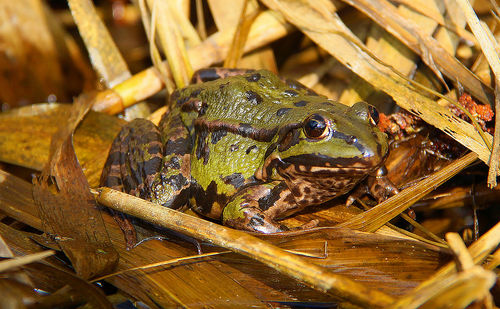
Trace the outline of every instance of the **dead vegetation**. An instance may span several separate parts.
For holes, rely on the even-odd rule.
[[[76,307],[82,305],[105,309],[130,299],[152,307],[321,307],[462,308],[466,307],[493,308],[500,303],[498,277],[500,232],[497,183],[500,130],[494,130],[500,120],[491,118],[499,106],[500,71],[498,37],[499,8],[494,1],[447,0],[389,1],[380,0],[310,1],[305,0],[203,1],[119,0],[93,3],[88,0],[68,0],[68,8],[57,1],[28,0],[0,1],[0,102],[0,250],[5,259],[0,262],[0,308]],[[347,208],[344,196],[284,220],[288,226],[299,226],[313,219],[320,220],[320,228],[269,235],[250,235],[195,216],[166,209],[110,189],[99,189],[99,179],[111,142],[125,121],[144,116],[155,122],[167,111],[166,98],[175,88],[186,86],[195,70],[210,66],[264,68],[297,80],[332,99],[351,105],[364,99],[387,115],[384,130],[390,134],[393,148],[387,162],[390,177],[402,192],[377,205],[371,199],[362,199]],[[138,228],[143,237],[162,235],[165,239],[148,241],[126,251],[122,233],[103,206],[122,211],[156,225],[141,224]]]

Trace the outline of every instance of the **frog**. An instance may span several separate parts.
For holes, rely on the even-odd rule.
[[[377,126],[379,116],[375,107],[363,101],[349,106],[329,99],[293,80],[282,78],[267,70],[251,70],[210,68],[196,72],[190,85],[174,91],[169,98],[170,111],[163,115],[158,126],[145,119],[136,119],[124,126],[112,144],[101,180],[101,184],[173,209],[189,207],[202,216],[233,228],[260,233],[273,233],[289,230],[280,220],[311,206],[324,203],[348,192],[367,177],[371,179],[369,188],[377,197],[390,194],[395,190],[388,184],[384,171],[384,164],[389,148],[387,137]],[[298,228],[309,228],[317,225],[318,221],[314,220]]]

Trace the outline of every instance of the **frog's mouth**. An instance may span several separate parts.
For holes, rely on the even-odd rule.
[[[340,158],[334,158],[318,154],[305,154],[303,155],[293,156],[281,159],[283,163],[288,166],[295,166],[295,173],[305,175],[309,174],[329,176],[340,174],[369,174],[380,167],[383,163],[386,157],[362,157]]]

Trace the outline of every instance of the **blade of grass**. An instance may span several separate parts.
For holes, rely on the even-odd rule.
[[[6,260],[0,262],[0,272],[2,272],[12,268],[21,266],[37,261],[39,261],[45,258],[55,254],[55,251],[51,250],[41,252],[27,255],[20,257],[16,257]]]
[[[257,9],[247,13],[249,2],[250,1],[246,0],[242,8],[238,24],[237,25],[229,52],[224,62],[224,67],[231,68],[236,68],[238,63],[242,56],[244,51],[244,47],[248,38],[248,35],[252,24],[255,20],[259,13],[259,10]]]
[[[435,73],[439,77],[442,71],[448,77],[453,80],[458,80],[466,89],[483,103],[493,105],[493,92],[491,88],[484,84],[470,71],[454,57],[448,53],[444,49],[435,39],[430,36],[424,35],[418,26],[400,16],[395,7],[385,0],[369,1],[371,0],[343,0],[362,11],[378,23],[385,29],[407,45],[411,49],[416,53],[420,55],[422,59]]]
[[[167,58],[168,64],[177,87],[181,88],[187,85],[192,74],[193,73],[191,64],[189,60],[182,35],[178,25],[176,22],[175,13],[171,4],[167,1],[146,0],[153,16],[161,16],[161,18],[152,18],[152,19],[158,32],[158,39]],[[150,38],[152,41],[153,37]]]
[[[112,87],[130,78],[131,75],[125,62],[106,27],[97,14],[94,6],[90,0],[68,0],[68,3],[81,36],[84,41],[90,57],[93,67],[99,72],[107,86]]]

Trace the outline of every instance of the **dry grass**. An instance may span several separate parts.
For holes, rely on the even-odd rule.
[[[492,289],[498,278],[500,231],[497,184],[500,131],[486,130],[500,122],[497,113],[495,124],[486,122],[481,104],[499,108],[498,17],[493,13],[498,7],[484,0],[470,5],[468,0],[420,1],[350,0],[172,1],[140,0],[95,7],[90,0],[68,0],[69,8],[57,7],[57,1],[25,0],[14,2],[0,0],[0,41],[0,99],[7,110],[0,115],[0,191],[0,253],[11,260],[2,262],[0,289],[9,293],[0,306],[75,306],[86,303],[96,308],[107,308],[126,299],[139,300],[152,307],[292,307],[296,301],[311,306],[421,308],[463,308],[469,305],[490,308],[499,303],[498,287]],[[100,203],[179,233],[162,233],[167,239],[146,241],[130,251],[125,248],[121,232],[107,211],[97,211],[88,189],[97,187],[110,144],[124,121],[113,115],[122,114],[126,120],[144,116],[155,122],[168,110],[167,97],[174,89],[187,85],[195,69],[222,65],[226,67],[263,68],[296,79],[324,95],[349,105],[364,99],[388,115],[402,108],[424,121],[408,124],[404,133],[393,135],[394,147],[387,163],[391,178],[402,192],[371,208],[369,198],[355,203],[370,209],[346,207],[344,197],[283,220],[285,224],[294,227],[318,218],[321,228],[266,236],[236,231],[195,216],[165,209],[107,189],[93,192]],[[417,213],[414,233],[394,226],[391,220],[401,215],[413,222],[405,213],[412,205]],[[96,273],[118,290],[111,292],[97,288],[88,282]],[[478,109],[465,108],[458,102],[463,92],[472,95]],[[145,237],[159,234],[158,230],[142,223],[137,230]],[[46,170],[33,189],[27,174],[41,171]],[[5,266],[23,256],[36,264]],[[66,102],[81,94],[74,104],[33,104],[48,101]],[[76,196],[88,212],[74,210]],[[93,104],[93,110],[80,120],[86,112],[82,105]],[[45,290],[49,295],[34,294],[33,288]],[[57,251],[57,260],[46,247]],[[474,182],[462,175],[474,174]],[[487,182],[486,166],[490,166]]]

